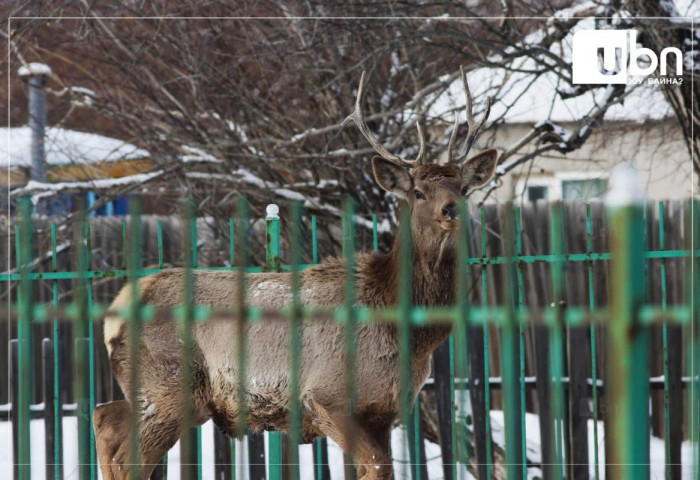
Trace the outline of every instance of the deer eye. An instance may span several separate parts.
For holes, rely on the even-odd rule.
[[[418,190],[414,190],[414,194],[416,199],[424,199],[425,197],[423,193]]]

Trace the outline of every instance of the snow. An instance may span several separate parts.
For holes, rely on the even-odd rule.
[[[53,73],[51,69],[48,65],[41,63],[35,62],[31,62],[25,66],[21,66],[18,70],[18,75],[21,77],[25,76],[42,75],[49,76]]]
[[[63,417],[63,455],[65,480],[78,479],[77,422],[76,417]],[[31,420],[30,431],[31,439],[32,479],[41,480],[45,479],[45,448],[43,419]],[[410,475],[406,445],[406,430],[398,426],[391,433],[391,448],[396,480],[410,479]],[[541,462],[541,447],[538,415],[527,413],[525,419],[526,443],[528,461],[535,464]],[[202,468],[203,480],[214,480],[214,447],[213,442],[214,424],[210,421],[202,425]],[[650,476],[652,480],[664,478],[665,458],[665,445],[662,439],[650,436]],[[12,430],[10,421],[1,421],[0,426],[0,471],[10,471],[12,464]],[[426,440],[425,447],[429,479],[443,479],[440,446]],[[342,450],[336,443],[328,439],[328,457],[332,480],[343,480],[344,463]],[[504,413],[495,409],[490,415],[493,441],[501,447],[505,447]],[[313,478],[313,445],[300,445],[300,478]],[[684,441],[681,447],[682,479],[692,478],[692,443]],[[180,480],[179,464],[180,452],[179,442],[168,452],[168,479]],[[236,441],[236,451],[237,479],[248,480],[247,468],[242,468],[241,464],[246,464],[247,452],[245,441]],[[594,431],[594,420],[588,420],[589,470],[590,478],[595,478]],[[598,422],[600,478],[605,479],[605,454],[604,441],[605,435],[603,422]],[[528,478],[541,478],[541,468],[531,465],[528,469]],[[265,432],[265,447],[267,453],[269,433]],[[467,473],[466,480],[473,480],[472,476]]]
[[[45,131],[45,148],[47,164],[52,165],[87,164],[92,163],[145,158],[149,156],[148,152],[124,141],[96,134],[76,131],[55,127],[47,127]],[[7,167],[31,167],[31,140],[32,132],[29,126],[13,128],[0,128],[0,156],[4,157],[4,161]]]
[[[65,480],[78,480],[77,417],[63,417],[63,456]],[[30,423],[31,446],[31,479],[36,480],[45,480],[45,455],[44,422],[40,419],[34,419]],[[214,461],[213,422],[209,421],[202,426],[202,480],[215,480]],[[408,457],[404,448],[405,430],[397,427],[392,433],[392,450],[394,458],[395,479],[411,479],[408,469]],[[12,433],[11,422],[4,421],[0,423],[0,471],[9,472],[12,468]],[[342,480],[344,476],[344,465],[343,452],[337,444],[328,439],[328,457],[332,480]],[[439,445],[426,441],[425,445],[429,478],[434,479],[442,478],[442,468]],[[300,445],[300,478],[313,478],[313,445]],[[236,441],[236,451],[237,479],[248,480],[247,463],[247,450],[245,441]],[[179,441],[168,453],[168,480],[180,480],[180,446]],[[266,453],[267,453],[269,433],[264,432]],[[103,479],[100,471],[98,478]],[[474,477],[468,476],[468,480]]]
[[[606,92],[596,89],[575,97],[562,99],[558,92],[569,85],[550,70],[541,62],[552,61],[538,52],[539,62],[529,57],[521,56],[500,66],[479,68],[468,73],[469,84],[475,99],[475,114],[480,114],[487,96],[491,95],[495,101],[492,106],[490,120],[502,118],[505,123],[530,123],[548,120],[555,122],[577,122],[605,100]],[[648,85],[644,84],[629,94],[623,103],[611,106],[605,116],[606,120],[642,122],[646,120],[659,120],[672,116],[672,111],[658,85]],[[447,89],[435,98],[428,98],[426,103],[430,106],[427,114],[451,123],[455,109],[461,118],[465,118],[464,108],[465,100],[461,79],[457,78]],[[564,61],[571,62],[573,32],[578,30],[595,28],[594,20],[589,17],[580,19],[560,43],[554,43],[550,48],[553,54],[562,56]],[[549,23],[556,22],[555,18],[573,18],[593,5],[589,2],[584,2],[549,19]],[[539,30],[527,36],[524,42],[524,48],[536,52],[535,48],[545,35],[545,30]],[[691,2],[683,0],[676,3],[677,8],[682,12],[694,11],[700,14],[700,9]],[[487,60],[500,65],[504,63],[500,56],[494,56]],[[535,77],[535,73],[548,70]]]

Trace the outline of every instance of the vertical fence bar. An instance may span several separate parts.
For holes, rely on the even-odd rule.
[[[672,479],[672,471],[673,457],[671,439],[670,385],[669,353],[668,344],[668,327],[667,322],[663,322],[662,331],[663,365],[664,379],[664,425],[665,431],[664,436],[665,458],[665,479]],[[663,251],[665,247],[664,210],[663,202],[658,202],[658,209],[659,249]],[[666,260],[662,257],[660,266],[661,286],[661,305],[663,310],[666,310],[667,306],[666,275]],[[675,472],[678,477],[680,472]]]
[[[92,425],[90,399],[90,384],[92,379],[90,375],[90,344],[88,336],[89,328],[89,308],[87,272],[89,268],[89,255],[87,241],[87,230],[85,226],[87,220],[84,203],[81,203],[78,208],[78,216],[76,226],[74,230],[78,270],[75,288],[78,306],[73,330],[75,341],[75,366],[74,395],[77,407],[78,435],[78,457],[79,461],[78,472],[80,480],[85,480],[93,476],[91,435]]]
[[[18,374],[17,379],[18,393],[17,400],[19,404],[18,413],[18,456],[15,461],[18,465],[18,476],[20,480],[29,480],[31,476],[30,411],[30,405],[32,401],[32,380],[33,376],[31,342],[31,331],[33,307],[32,300],[32,283],[30,279],[32,254],[32,205],[30,199],[25,197],[20,200],[21,218],[21,237],[18,259],[21,273],[20,288],[19,314],[17,324],[18,354]]]
[[[518,324],[519,336],[519,352],[520,404],[521,436],[521,456],[523,461],[522,468],[522,472],[523,478],[527,478],[527,441],[526,418],[526,393],[525,378],[526,374],[525,347],[525,327],[520,323]],[[518,312],[524,308],[524,293],[523,264],[519,259],[516,263]],[[518,257],[523,255],[523,249],[521,219],[521,208],[516,205],[514,214],[516,241],[516,254]]]
[[[316,215],[312,215],[311,219],[312,235],[312,263],[317,264],[318,262],[318,249],[317,226],[317,219]]]
[[[469,376],[468,369],[468,354],[469,286],[469,272],[467,262],[469,247],[469,231],[468,227],[469,215],[465,198],[461,199],[459,206],[459,220],[457,247],[456,292],[455,305],[457,309],[457,315],[454,323],[452,339],[454,354],[453,379],[451,383],[454,402],[453,427],[452,431],[456,431],[456,425],[465,425],[469,414],[468,401],[467,380]],[[463,459],[465,465],[461,466],[454,477],[460,479],[465,478],[469,460],[468,453],[470,449],[466,444],[469,440],[467,435],[455,435],[454,447],[460,454],[456,457]],[[454,387],[455,379],[460,379],[461,388]]]
[[[13,479],[16,480],[20,479],[19,469],[19,426],[19,409],[20,405],[19,401],[18,374],[18,339],[11,339],[9,342],[9,382],[10,394],[9,398],[11,405],[10,416],[11,414],[11,421],[13,465]]]
[[[280,272],[280,237],[279,210],[277,205],[272,204],[267,206],[266,227],[266,260],[265,271],[272,272]],[[269,467],[269,480],[281,480],[283,469],[283,438],[281,432],[271,431],[268,435]]]
[[[198,478],[198,437],[196,429],[191,428],[193,412],[192,369],[192,352],[194,345],[193,335],[194,311],[194,276],[193,269],[196,265],[196,214],[194,202],[191,198],[184,202],[184,219],[183,223],[185,230],[183,235],[184,283],[183,288],[184,294],[180,320],[181,326],[182,362],[181,366],[183,399],[182,421],[183,433],[180,444],[180,475],[182,480],[192,480]]]
[[[164,266],[164,258],[163,243],[163,239],[162,220],[158,220],[157,225],[157,238],[158,260],[158,268],[163,270]]]
[[[610,423],[610,431],[606,433],[610,446],[606,460],[607,466],[606,477],[624,480],[649,479],[649,451],[650,445],[649,422],[649,405],[648,330],[639,323],[638,310],[645,297],[644,229],[642,200],[638,190],[638,173],[631,167],[626,165],[616,168],[612,178],[612,189],[607,199],[609,224],[615,227],[611,239],[612,264],[611,279],[611,293],[606,386],[609,390],[613,412]]]
[[[345,302],[344,306],[345,314],[345,362],[344,375],[346,395],[348,402],[348,422],[352,429],[357,431],[357,420],[356,416],[357,402],[356,353],[357,318],[355,307],[355,240],[354,217],[355,207],[352,198],[346,197],[345,202],[342,221],[342,251],[346,266],[345,291]],[[356,477],[356,472],[347,461],[345,467],[345,479],[351,479]],[[348,452],[354,452],[357,440],[351,435],[347,443]]]
[[[232,268],[235,264],[235,218],[230,218],[229,221],[229,263]]]
[[[552,264],[552,292],[554,303],[554,316],[549,333],[550,377],[552,384],[550,391],[551,415],[551,423],[554,427],[554,436],[552,444],[552,456],[554,463],[551,469],[554,479],[562,479],[564,475],[565,462],[564,455],[564,422],[563,399],[564,395],[562,382],[563,370],[564,291],[563,286],[563,233],[562,229],[563,215],[561,202],[554,202],[552,206],[550,216],[550,237],[551,251],[555,258]]]
[[[691,477],[695,479],[700,478],[700,342],[700,295],[700,208],[697,199],[693,198],[689,202],[687,226],[689,225],[690,238],[687,238],[691,253],[689,260],[690,265],[688,276],[688,284],[686,301],[691,305],[691,312],[690,325],[686,326],[687,352],[688,372],[691,378],[686,392],[687,404],[687,430],[692,451],[691,456]]]
[[[599,418],[599,402],[598,379],[597,356],[597,349],[596,328],[595,324],[591,323],[590,328],[591,360],[592,391],[593,403],[593,435],[594,457],[594,470],[595,480],[599,480],[600,476],[599,455],[599,430],[598,426]],[[593,263],[591,259],[586,262],[587,269],[588,293],[589,302],[588,306],[591,313],[595,308],[595,297]],[[593,253],[593,238],[591,204],[586,204],[586,251],[589,256]]]
[[[237,363],[239,372],[236,395],[239,411],[236,423],[238,439],[246,435],[248,418],[247,392],[247,362],[246,347],[248,320],[249,314],[247,303],[247,283],[245,270],[249,263],[250,255],[249,222],[249,202],[243,197],[238,197],[236,204],[237,245],[236,264],[238,273],[236,290],[237,294],[236,304],[237,308],[236,323],[236,341]],[[261,434],[248,434],[248,479],[253,480],[265,480],[266,476],[264,438]],[[242,462],[237,473],[237,478],[245,478]]]
[[[50,339],[44,338],[42,342],[42,367],[44,415],[45,445],[45,453],[46,479],[54,479],[56,466],[53,459],[54,446],[58,440],[56,437],[55,422],[55,412],[52,406],[55,393],[54,373],[55,367],[53,363],[54,359],[53,345]]]
[[[372,247],[373,251],[377,252],[378,250],[378,227],[377,214],[373,212],[372,217]]]
[[[97,463],[95,433],[93,427],[92,420],[96,403],[95,378],[95,348],[94,337],[93,298],[93,283],[92,278],[86,278],[87,310],[88,346],[88,367],[89,389],[89,415],[90,421],[89,426],[90,448],[90,475],[91,479],[97,478]],[[84,223],[85,234],[86,256],[86,273],[92,269],[91,260],[90,222],[87,217]]]
[[[129,232],[130,236],[128,260],[128,280],[131,291],[131,301],[129,306],[128,323],[128,352],[131,366],[129,378],[128,397],[130,407],[130,452],[129,457],[130,473],[133,478],[141,478],[141,464],[145,459],[141,459],[139,438],[140,426],[140,409],[138,408],[141,388],[140,367],[141,348],[140,347],[142,324],[138,273],[141,267],[141,246],[142,242],[141,209],[139,198],[134,198],[130,203],[130,227]]]
[[[505,324],[501,326],[502,356],[502,388],[504,400],[504,413],[506,456],[506,470],[508,479],[527,478],[527,467],[522,448],[523,436],[523,423],[521,406],[520,381],[519,377],[520,367],[519,343],[520,339],[518,326],[516,321],[515,308],[518,303],[517,278],[517,270],[513,261],[516,249],[517,236],[516,213],[511,202],[506,207],[504,234],[505,260],[505,273],[506,307],[508,313]]]
[[[492,475],[492,462],[493,458],[492,449],[491,421],[490,412],[491,399],[490,374],[490,338],[489,325],[485,323],[483,332],[484,340],[484,384],[485,424],[486,468],[486,479],[490,479]],[[480,210],[481,232],[481,252],[484,259],[487,255],[487,234],[485,208],[483,206]],[[482,304],[483,308],[488,306],[488,272],[485,264],[481,271]]]
[[[52,320],[53,360],[53,377],[54,395],[52,399],[52,406],[54,410],[54,440],[52,456],[54,467],[54,480],[60,480],[62,477],[62,466],[63,462],[62,457],[62,409],[60,381],[60,349],[59,320],[57,315],[54,315]],[[58,267],[56,229],[56,223],[51,223],[51,240],[52,256],[51,267],[53,272],[58,272]],[[54,309],[58,309],[58,280],[52,280],[52,305]]]
[[[298,202],[293,202],[290,215],[291,239],[291,272],[292,304],[289,318],[290,340],[290,417],[291,415],[289,441],[291,479],[296,480],[300,479],[299,448],[302,437],[302,425],[300,395],[302,343],[302,308],[300,292],[301,284],[300,266],[302,262],[302,247],[301,243],[302,233],[302,205]]]
[[[399,251],[400,261],[399,265],[398,298],[399,320],[398,331],[399,337],[400,392],[399,397],[400,417],[403,425],[408,427],[412,399],[411,390],[411,354],[410,350],[411,336],[412,283],[411,252],[411,222],[410,211],[403,204],[400,212]],[[404,452],[407,452],[404,444]],[[402,472],[407,477],[406,472]]]

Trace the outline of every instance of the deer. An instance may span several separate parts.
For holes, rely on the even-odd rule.
[[[242,325],[230,315],[220,314],[193,326],[191,400],[190,425],[182,425],[183,382],[180,334],[172,315],[160,314],[142,325],[139,341],[141,385],[135,406],[123,399],[96,406],[93,419],[99,461],[104,480],[134,479],[130,463],[131,414],[135,412],[139,419],[139,470],[141,478],[148,479],[156,464],[190,426],[198,426],[210,419],[227,434],[235,437],[243,424],[253,431],[269,430],[290,431],[290,323],[283,321],[261,321]],[[481,121],[475,121],[472,111],[472,98],[464,68],[459,67],[466,100],[468,134],[460,150],[455,150],[459,118],[458,114],[449,140],[445,164],[427,160],[424,132],[417,122],[419,149],[415,160],[406,160],[389,152],[369,129],[362,110],[367,74],[361,75],[353,113],[341,125],[353,123],[378,154],[370,162],[376,184],[405,203],[410,212],[410,239],[397,234],[389,253],[357,253],[354,274],[357,305],[383,309],[397,304],[400,269],[399,254],[402,242],[410,242],[412,273],[411,301],[418,306],[452,306],[455,297],[458,202],[466,194],[490,181],[498,163],[498,150],[490,147],[466,160],[477,135],[489,116],[491,100],[489,96]],[[338,322],[317,320],[303,322],[299,328],[302,339],[298,390],[301,409],[301,442],[309,442],[322,435],[330,438],[352,457],[360,480],[384,480],[392,477],[392,461],[389,451],[391,429],[399,415],[400,389],[398,325],[387,322],[362,323],[357,326],[355,351],[356,393],[352,423],[345,377],[344,327]],[[132,398],[129,379],[133,366],[129,353],[128,323],[121,314],[132,302],[135,289],[140,303],[166,310],[183,303],[185,269],[168,269],[123,286],[104,316],[104,340],[114,374],[127,399]],[[346,263],[343,258],[331,257],[300,272],[300,303],[313,307],[332,307],[344,304],[346,292]],[[221,308],[235,308],[239,301],[240,273],[229,271],[193,270],[193,303]],[[432,352],[451,335],[451,323],[411,327],[411,396],[414,400],[430,374]],[[245,305],[277,312],[292,302],[291,273],[246,273]],[[239,337],[245,334],[245,379],[237,366]],[[244,399],[237,394],[240,383],[244,384]]]

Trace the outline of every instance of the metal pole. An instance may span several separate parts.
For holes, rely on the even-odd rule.
[[[28,124],[32,132],[31,147],[31,157],[32,161],[30,177],[33,181],[46,182],[46,164],[44,140],[46,124],[46,97],[45,88],[48,78],[51,74],[51,69],[46,65],[38,63],[31,63],[27,66],[21,67],[18,71],[18,75],[26,81],[29,87],[29,119]]]

